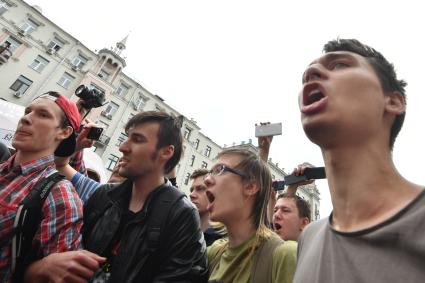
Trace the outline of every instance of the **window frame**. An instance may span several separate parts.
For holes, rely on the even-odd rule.
[[[81,69],[87,64],[88,60],[87,58],[80,54],[76,55],[78,56],[75,56],[71,63],[71,64],[79,69]]]
[[[208,145],[207,144],[204,154],[206,157],[210,157],[212,149],[212,147]]]
[[[19,26],[20,30],[24,32],[26,34],[30,34],[37,30],[40,25],[39,23],[38,23],[34,20],[30,18],[28,18]],[[24,27],[25,25],[25,29]]]
[[[57,83],[59,85],[65,89],[68,89],[70,84],[75,80],[75,77],[68,73],[69,72],[64,72],[64,73],[61,77]],[[71,79],[65,77],[67,74]],[[63,81],[62,83],[60,82]]]
[[[32,85],[33,81],[22,75],[19,75],[19,76],[9,88],[14,91],[17,92],[19,91],[20,92],[23,94],[28,90],[31,85]],[[22,87],[25,86],[27,87]],[[16,87],[15,85],[16,83]],[[25,90],[22,90],[23,89]]]
[[[29,66],[32,69],[40,73],[44,70],[44,68],[51,62],[42,56],[38,55],[37,56]],[[39,63],[35,65],[33,64],[37,62]],[[42,62],[43,61],[45,62]]]

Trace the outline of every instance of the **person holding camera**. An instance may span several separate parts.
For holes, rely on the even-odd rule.
[[[76,96],[80,98],[76,101],[76,104],[81,117],[81,121],[86,124],[86,123],[91,122],[86,118],[92,109],[100,107],[105,104],[105,97],[104,93],[99,92],[94,89],[90,89],[83,85],[80,85],[75,92]],[[76,151],[72,157],[70,158],[69,163],[75,170],[86,176],[87,176],[87,171],[83,159],[83,148],[87,147],[87,145],[81,145],[82,139],[83,138],[77,137],[77,142]],[[91,130],[88,134],[92,141],[99,139],[102,132],[102,128],[96,127],[95,125],[91,125]],[[83,130],[84,126],[82,124],[78,130],[78,134]],[[89,145],[91,146],[93,142]]]

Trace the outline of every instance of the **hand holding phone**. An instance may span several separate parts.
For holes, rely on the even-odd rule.
[[[285,185],[289,185],[312,179],[322,179],[326,178],[326,174],[325,169],[324,167],[316,167],[310,168],[312,167],[308,167],[304,169],[304,173],[298,176],[293,174],[288,175],[284,177]]]
[[[281,135],[282,133],[282,123],[275,123],[271,124],[266,124],[256,125],[255,128],[255,136],[257,137],[270,136]]]
[[[87,134],[87,139],[95,140],[99,140],[102,133],[103,132],[103,128],[99,127],[96,127],[94,126],[90,128],[88,133]]]

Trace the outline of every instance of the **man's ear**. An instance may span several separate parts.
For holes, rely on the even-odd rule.
[[[403,113],[406,109],[406,104],[405,97],[398,91],[393,91],[389,93],[388,93],[386,97],[386,104],[385,108],[386,112],[387,112],[394,115],[398,115]]]
[[[65,127],[67,128],[60,128],[59,135],[58,133],[57,139],[62,141],[63,140],[64,140],[70,136],[73,132],[73,128],[70,126]]]
[[[301,221],[300,231],[302,231],[310,222],[308,218],[307,217],[303,217]]]
[[[168,160],[173,156],[174,152],[175,149],[173,145],[169,145],[161,148],[160,153],[161,157],[165,160]]]

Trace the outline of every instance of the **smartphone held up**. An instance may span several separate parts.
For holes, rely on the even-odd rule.
[[[256,125],[255,128],[255,137],[274,136],[283,134],[282,133],[282,123],[270,123],[268,124],[264,124]]]
[[[103,129],[102,127],[96,127],[92,126],[94,127],[90,127],[89,132],[87,134],[87,138],[93,140],[99,140],[101,135],[102,135]]]

